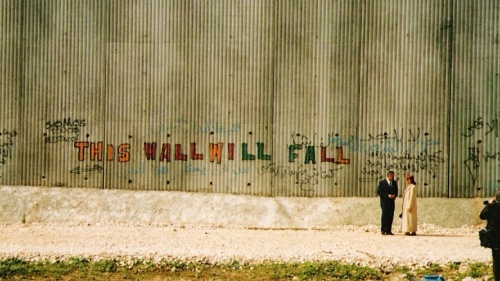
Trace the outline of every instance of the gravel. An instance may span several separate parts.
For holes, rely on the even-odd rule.
[[[478,227],[464,227],[452,229],[439,228],[433,225],[419,225],[418,236],[405,236],[396,231],[394,236],[382,236],[377,225],[360,226],[342,226],[326,229],[256,229],[203,226],[161,225],[77,225],[20,224],[0,226],[0,258],[16,257],[31,261],[47,260],[51,261],[66,260],[72,257],[79,257],[91,260],[116,259],[124,263],[131,263],[137,260],[158,262],[175,259],[213,263],[224,263],[234,261],[253,263],[269,262],[291,262],[336,260],[342,262],[374,267],[405,266],[413,268],[436,264],[483,262],[491,263],[491,250],[480,247],[477,233]]]

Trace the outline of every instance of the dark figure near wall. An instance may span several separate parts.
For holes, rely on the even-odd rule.
[[[486,206],[483,209],[480,214],[480,218],[487,221],[486,229],[491,231],[492,235],[492,241],[493,243],[492,248],[493,270],[495,280],[500,281],[500,190],[492,200],[484,202]]]
[[[380,198],[380,204],[382,212],[381,219],[381,235],[393,235],[392,230],[392,225],[394,216],[395,206],[395,201],[398,195],[398,190],[397,181],[394,180],[394,171],[389,171],[386,176],[386,179],[379,182],[377,189],[377,194]]]

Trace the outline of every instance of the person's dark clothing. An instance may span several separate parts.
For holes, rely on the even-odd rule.
[[[496,281],[500,280],[500,249],[492,249],[493,268],[494,277]]]
[[[392,225],[394,216],[395,204],[395,200],[388,197],[389,195],[393,195],[398,196],[398,191],[397,182],[393,180],[389,183],[387,179],[383,179],[385,180],[380,181],[377,189],[377,194],[380,198],[380,205],[382,210],[381,223],[381,230],[382,234],[392,234]]]
[[[483,209],[480,214],[480,218],[487,221],[486,229],[492,230],[496,238],[500,239],[500,203],[494,202],[487,205]],[[500,281],[500,248],[492,248],[493,266],[493,271],[495,280]]]
[[[480,218],[483,220],[487,220],[486,230],[487,229],[492,229],[496,231],[500,231],[500,203],[496,202],[494,202],[485,206],[483,210],[482,210],[480,214]]]

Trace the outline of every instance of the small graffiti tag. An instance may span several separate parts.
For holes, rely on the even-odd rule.
[[[73,142],[77,141],[80,135],[81,128],[86,126],[86,119],[76,119],[66,118],[62,120],[52,121],[47,121],[45,125],[46,132],[44,134],[45,143],[49,144],[61,142]]]
[[[319,184],[321,180],[333,178],[337,171],[342,169],[342,166],[339,165],[333,168],[316,167],[310,168],[309,164],[306,166],[301,164],[297,167],[286,166],[282,165],[278,165],[275,163],[269,163],[269,164],[262,166],[259,171],[258,170],[259,175],[270,174],[271,176],[283,179],[289,177],[293,179],[296,185],[299,185],[302,190],[307,191],[313,190],[309,187]]]
[[[17,132],[15,130],[11,131],[4,129],[0,134],[0,167],[7,164],[7,160],[11,158],[12,153],[12,149],[15,143],[13,139],[17,136]]]
[[[78,174],[89,173],[97,172],[98,173],[102,173],[104,169],[102,166],[98,165],[95,165],[91,166],[90,165],[83,167],[79,166],[71,170],[70,173]]]

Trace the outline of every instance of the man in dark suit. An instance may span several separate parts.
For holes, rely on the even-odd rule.
[[[395,200],[398,195],[398,190],[397,183],[394,179],[394,172],[390,170],[387,174],[385,179],[379,182],[377,189],[377,194],[380,198],[380,205],[382,210],[381,223],[381,231],[382,235],[393,235],[392,230],[392,225],[394,216],[395,206]]]

